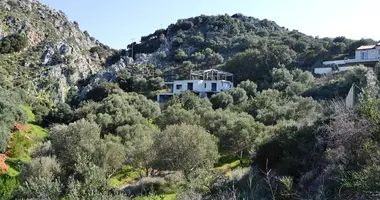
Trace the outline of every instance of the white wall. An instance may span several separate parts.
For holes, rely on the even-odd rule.
[[[212,92],[212,83],[216,83],[217,86],[216,91],[217,92],[226,91],[233,87],[233,85],[232,83],[228,81],[217,80],[211,81],[213,80],[205,80],[207,81],[201,80],[177,80],[179,81],[174,81],[173,89],[173,93],[176,94],[178,94],[184,91],[186,91],[188,90],[187,85],[188,87],[188,83],[193,83],[193,91],[198,92]],[[182,87],[181,89],[177,89],[177,85],[182,85]]]
[[[323,65],[332,65],[333,64],[342,65],[346,64],[346,61],[344,60],[337,60],[333,61],[325,61],[324,60]]]
[[[368,54],[368,59],[365,60],[375,60],[380,58],[380,56],[379,52],[380,46],[376,46],[376,49],[362,50],[357,50],[355,53],[355,59],[358,60],[362,60],[361,56],[361,52],[364,52]]]
[[[315,68],[314,71],[315,74],[326,74],[332,72],[332,68],[331,67],[328,67],[324,68]]]
[[[323,68],[315,68],[314,71],[315,74],[326,74],[332,72],[332,68],[330,67],[327,67]],[[355,67],[356,66],[342,66],[344,67],[339,67],[339,71],[347,71]]]

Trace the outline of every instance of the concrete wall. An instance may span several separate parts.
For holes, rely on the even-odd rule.
[[[198,92],[212,92],[212,83],[216,83],[217,87],[216,88],[216,92],[226,91],[233,87],[233,85],[232,83],[228,81],[216,80],[205,80],[207,81],[201,80],[177,80],[179,81],[174,81],[173,89],[173,93],[176,94],[178,94],[184,91],[188,91],[189,90],[188,85],[188,83],[193,83],[193,90],[191,91]],[[179,85],[181,85],[181,87],[176,87]]]
[[[380,58],[379,49],[380,51],[380,46],[376,46],[376,49],[364,50],[357,50],[355,53],[355,59],[358,60],[363,60],[361,56],[362,51],[363,52],[368,55],[367,59],[364,60],[375,60]]]
[[[315,68],[314,71],[315,74],[325,74],[330,73],[332,72],[332,68],[330,67],[326,67],[324,68]],[[342,67],[339,67],[339,71],[347,71],[355,67],[356,66],[346,66]]]

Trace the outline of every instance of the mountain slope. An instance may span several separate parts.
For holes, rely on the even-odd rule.
[[[256,58],[251,64],[271,68],[283,66],[290,68],[300,68],[306,70],[310,70],[316,66],[320,66],[322,61],[328,59],[335,59],[353,56],[354,51],[358,46],[374,42],[371,40],[365,40],[355,41],[340,37],[334,39],[330,38],[324,38],[312,37],[295,30],[291,31],[278,25],[274,22],[265,19],[261,20],[252,17],[248,17],[241,14],[236,14],[231,16],[227,15],[209,16],[204,15],[191,18],[178,20],[176,24],[172,24],[166,29],[160,29],[149,35],[142,37],[140,43],[135,43],[128,45],[128,52],[138,62],[155,64],[162,69],[175,68],[182,69],[175,72],[176,78],[182,78],[187,75],[189,68],[200,69],[215,67],[224,67],[238,53],[243,52],[249,49],[257,50],[261,56]],[[185,68],[188,68],[184,74],[177,74]],[[232,71],[240,75],[244,75],[236,71]],[[287,57],[285,63],[283,58]],[[186,64],[182,65],[185,60]]]
[[[24,89],[35,95],[42,91],[55,101],[64,101],[70,88],[74,86],[78,80],[86,78],[90,75],[95,73],[101,69],[105,58],[100,57],[95,51],[90,52],[90,49],[97,47],[103,49],[106,55],[110,49],[97,41],[86,32],[81,31],[77,22],[70,22],[62,11],[56,11],[34,0],[11,0],[0,2],[0,67],[1,73],[0,80],[2,87],[11,88],[15,87]],[[19,36],[26,39],[26,43],[20,46],[21,48],[11,51],[6,47],[14,45],[17,41],[8,39],[15,36]]]

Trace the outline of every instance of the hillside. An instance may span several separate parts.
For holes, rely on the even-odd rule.
[[[182,19],[171,25],[166,29],[158,30],[147,36],[141,37],[141,42],[128,45],[130,56],[133,51],[133,57],[139,62],[156,64],[160,69],[177,68],[181,71],[185,68],[189,68],[202,69],[214,67],[226,68],[228,71],[236,73],[238,81],[246,79],[242,70],[238,70],[229,65],[234,59],[238,53],[242,53],[249,49],[256,51],[253,55],[254,59],[250,64],[254,66],[258,64],[261,69],[269,68],[266,73],[272,68],[283,66],[290,68],[299,68],[305,70],[311,70],[315,67],[320,66],[322,60],[327,60],[348,57],[352,57],[357,47],[363,44],[371,43],[371,40],[365,40],[355,41],[344,38],[346,37],[328,38],[311,37],[296,30],[289,30],[276,24],[275,22],[264,19],[262,20],[252,17],[245,16],[241,14],[236,14],[232,16],[227,15],[209,16],[204,15],[186,19]],[[248,71],[257,69],[253,67],[243,70]],[[251,79],[257,77],[246,77]]]
[[[1,75],[0,80],[2,88],[22,88],[37,96],[43,91],[48,97],[46,98],[56,102],[66,100],[68,91],[75,86],[78,80],[84,79],[100,70],[105,59],[98,55],[90,52],[90,48],[99,47],[111,50],[89,35],[87,31],[83,32],[79,29],[79,24],[76,22],[70,22],[62,11],[57,11],[46,6],[34,0],[7,0],[0,2],[0,65]]]
[[[127,91],[135,91],[147,94],[162,87],[163,80],[170,80],[187,77],[191,69],[219,68],[234,73],[238,82],[248,79],[255,81],[262,88],[267,88],[267,75],[272,68],[284,66],[289,69],[299,68],[305,70],[311,70],[320,64],[322,60],[350,57],[355,48],[363,44],[371,43],[371,40],[352,41],[343,37],[321,39],[309,36],[295,30],[291,31],[278,25],[272,21],[259,19],[238,14],[233,15],[201,16],[179,20],[165,29],[157,30],[150,35],[141,37],[141,42],[128,45],[128,50],[114,50],[96,40],[86,31],[80,31],[78,22],[70,22],[62,11],[56,11],[43,5],[37,1],[21,0],[10,0],[0,2],[1,19],[0,24],[0,33],[2,50],[0,54],[1,86],[7,88],[22,88],[32,95],[39,99],[45,99],[48,104],[69,101],[80,98],[84,99],[90,90],[103,81],[118,82],[124,74],[133,74],[135,80],[128,80],[130,86],[123,88]],[[11,47],[14,42],[15,48]]]

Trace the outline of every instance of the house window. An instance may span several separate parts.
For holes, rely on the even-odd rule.
[[[176,85],[176,89],[179,90],[183,89],[182,88],[182,85],[180,84],[178,85]]]
[[[380,49],[378,49],[378,55],[380,55]]]
[[[361,52],[361,60],[367,60],[368,58],[368,52]]]
[[[207,86],[207,83],[204,83],[204,88],[208,87]]]

